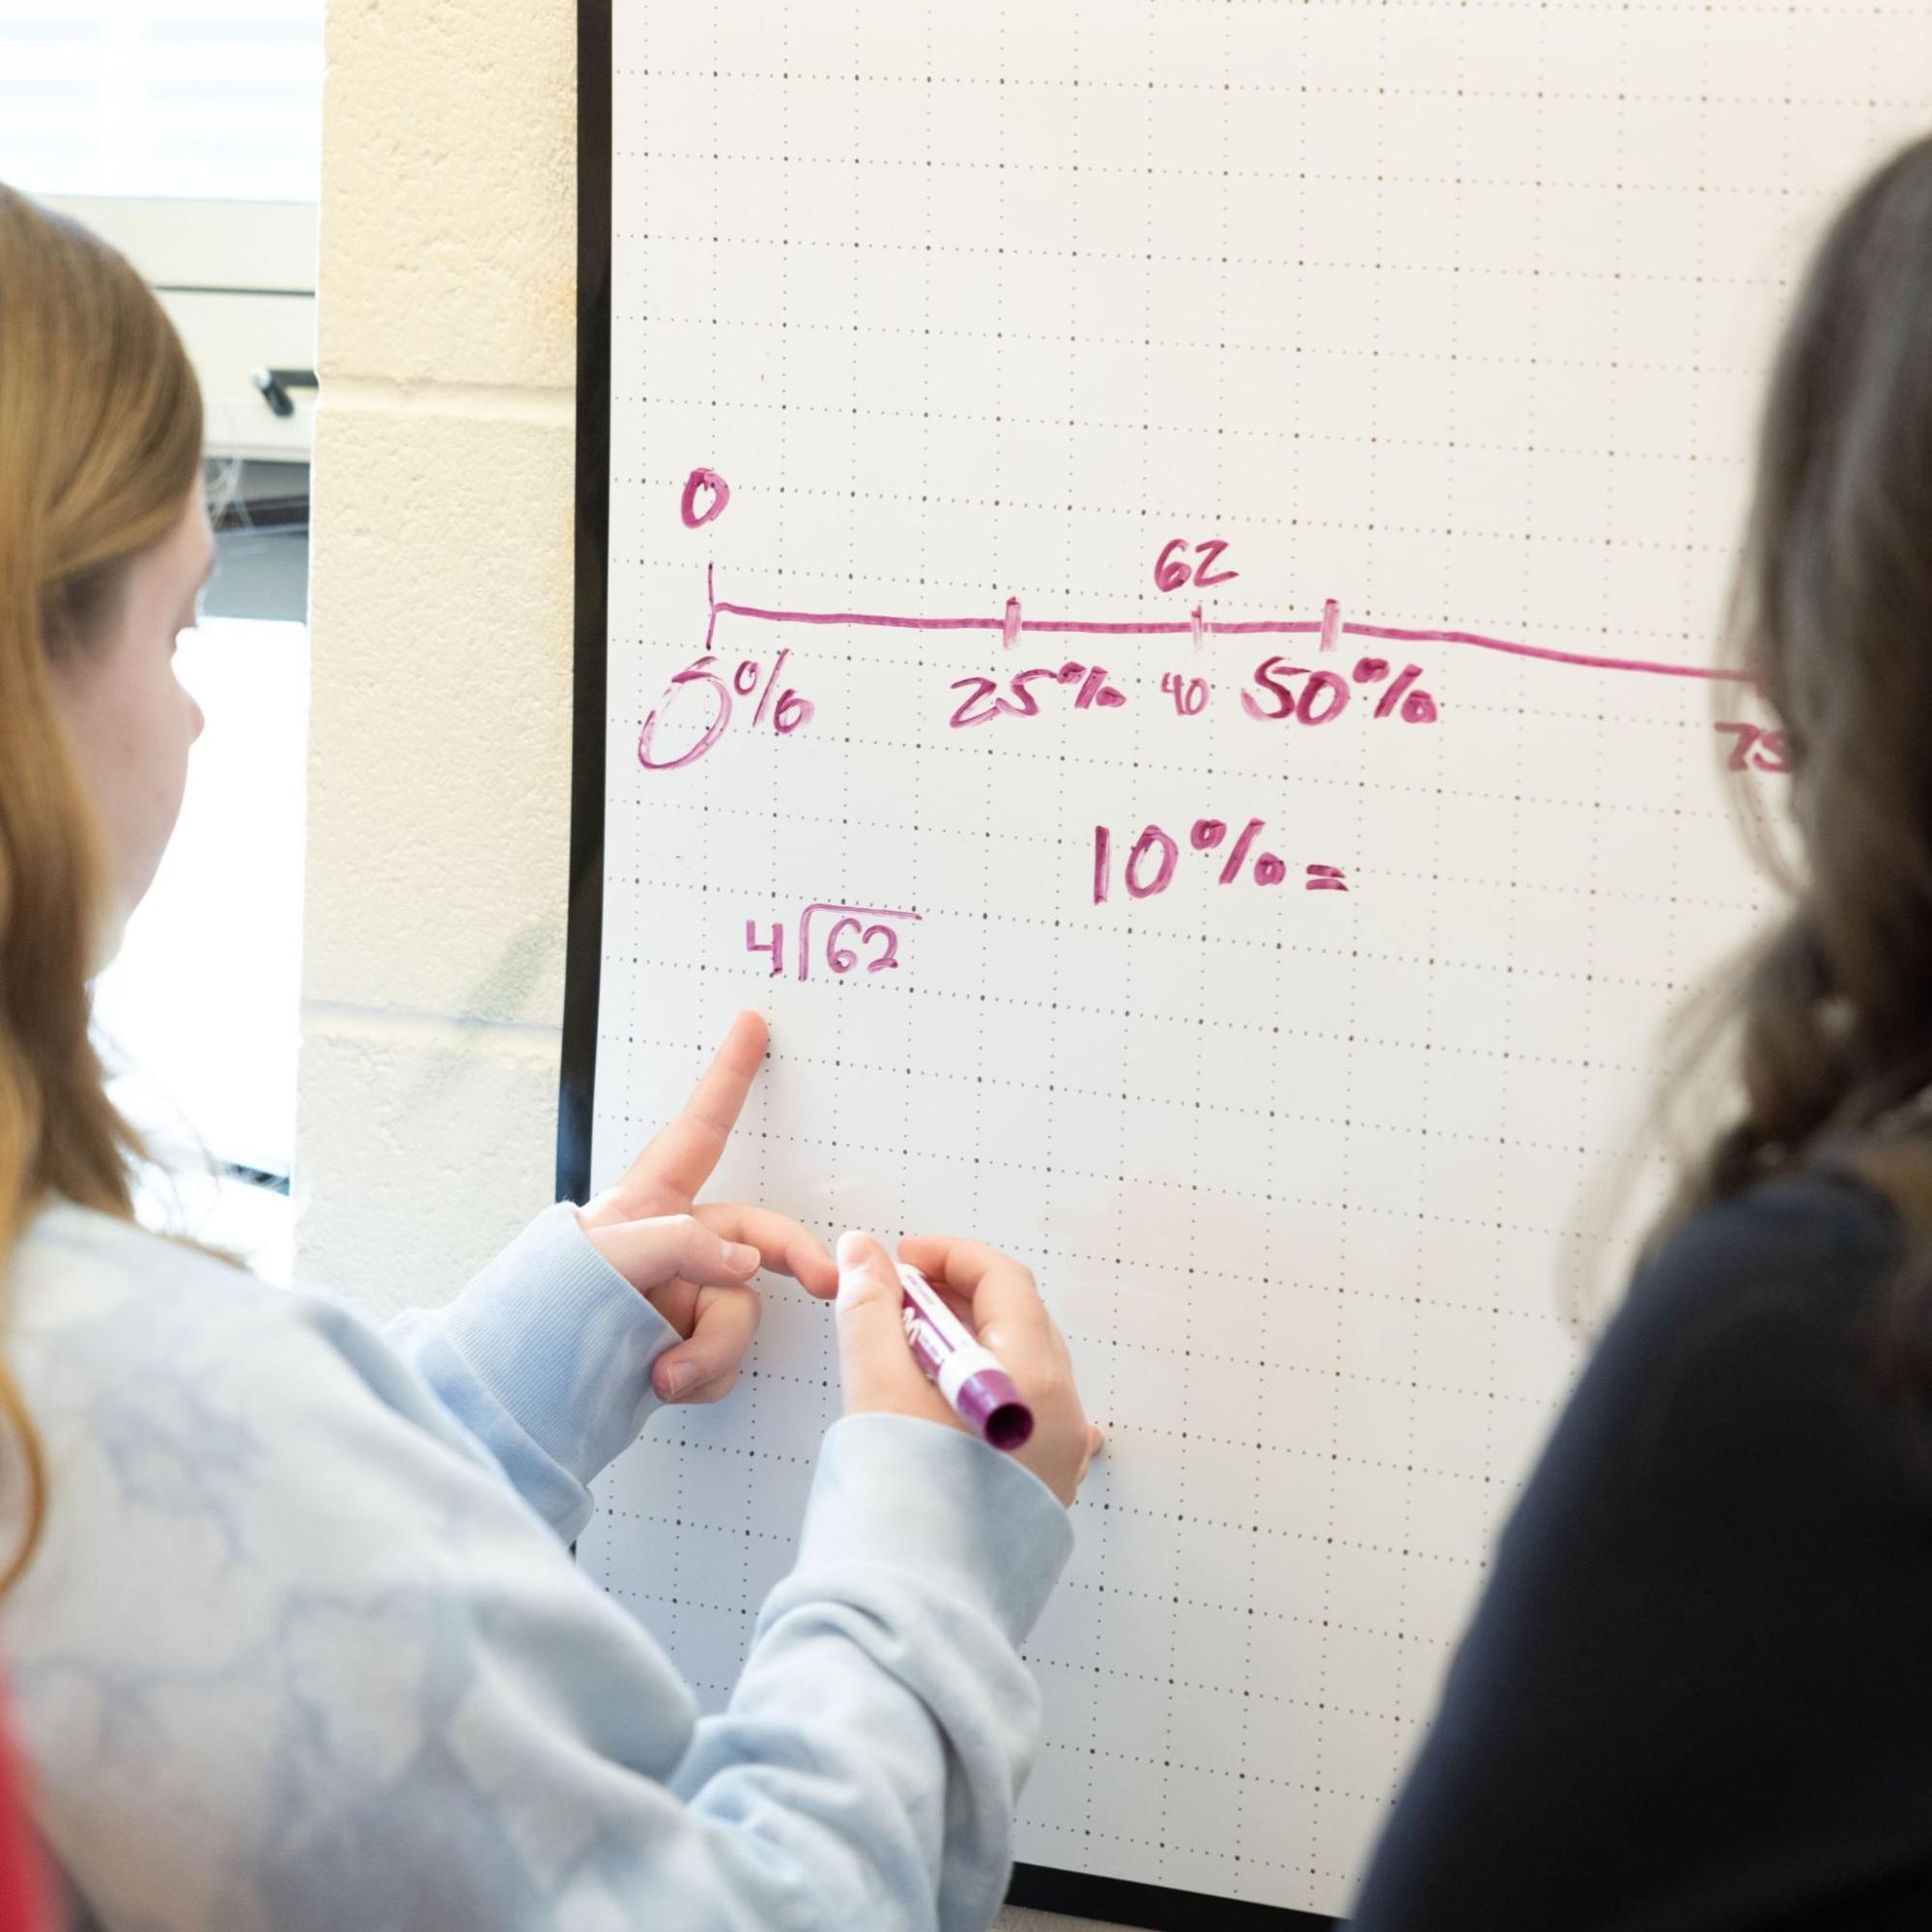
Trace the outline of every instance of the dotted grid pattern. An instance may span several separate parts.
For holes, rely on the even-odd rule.
[[[1715,778],[1714,716],[1759,717],[1709,685],[1407,645],[1441,711],[1433,727],[1350,713],[1321,730],[1244,718],[1236,695],[1280,639],[1065,638],[717,620],[714,648],[812,699],[811,724],[781,738],[743,696],[713,749],[677,772],[639,770],[638,729],[707,639],[706,564],[721,599],[766,609],[1079,620],[1173,622],[1200,594],[1153,587],[1162,544],[1220,538],[1236,578],[1200,596],[1210,619],[1352,617],[1689,665],[1709,659],[1769,332],[1830,199],[1931,107],[1932,14],[1925,7],[1111,0],[942,8],[935,0],[701,0],[617,11],[609,849],[596,1167],[611,1173],[673,1103],[736,1005],[772,1014],[775,1050],[719,1181],[820,1226],[974,1231],[1036,1263],[1111,1442],[1080,1506],[1080,1551],[1030,1646],[1049,1722],[1019,1833],[1026,1860],[1330,1913],[1343,1907],[1482,1576],[1491,1536],[1576,1361],[1565,1300],[1615,1258],[1581,1204],[1597,1183],[1655,1184],[1655,1157],[1627,1152],[1667,1005],[1761,908]],[[584,1559],[659,1634],[711,1706],[729,1694],[763,1593],[786,1566],[818,1435],[838,1410],[822,1308],[776,1283],[749,1377],[722,1409],[667,1415],[611,1475]],[[1100,661],[1124,705],[948,729],[954,679]],[[796,971],[798,915],[814,900],[917,909],[892,972]],[[1124,847],[1151,822],[1181,838],[1175,883],[1157,897],[1091,900],[1095,825]],[[1201,817],[1262,818],[1288,883],[1224,885],[1184,836]],[[729,479],[729,509],[696,532],[677,520],[679,488],[697,464]],[[710,711],[701,689],[666,709],[665,746],[691,744]],[[1208,680],[1208,708],[1178,718],[1162,673]],[[1342,866],[1348,895],[1298,891],[1308,863]],[[784,976],[744,942],[784,923]]]

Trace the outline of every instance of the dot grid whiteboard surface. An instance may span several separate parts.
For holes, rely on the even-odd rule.
[[[1343,1910],[1483,1576],[1489,1543],[1576,1364],[1562,1291],[1603,1262],[1578,1202],[1626,1144],[1666,1007],[1760,910],[1718,781],[1727,756],[1775,799],[1781,749],[1747,689],[1708,676],[1771,330],[1822,212],[1932,107],[1932,14],[1924,7],[1280,4],[1267,0],[1037,0],[1025,7],[702,0],[617,7],[612,31],[608,701],[593,1179],[610,1179],[674,1104],[739,1005],[770,1014],[775,1047],[716,1191],[769,1202],[821,1229],[974,1232],[1036,1264],[1110,1443],[1079,1504],[1079,1553],[1028,1648],[1049,1717],[1017,1843],[1031,1864],[1317,1913]],[[748,1378],[722,1408],[666,1414],[608,1479],[583,1560],[662,1639],[710,1707],[729,1694],[762,1596],[787,1566],[818,1435],[838,1411],[826,1309],[776,1283]]]

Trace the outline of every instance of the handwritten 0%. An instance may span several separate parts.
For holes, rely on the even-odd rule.
[[[727,677],[710,668],[724,662],[714,655],[704,655],[673,676],[662,703],[643,720],[638,742],[638,760],[646,770],[676,770],[700,758],[730,726],[734,713],[734,697],[741,702],[756,696],[751,724],[753,730],[769,723],[776,735],[788,736],[810,722],[816,707],[792,688],[778,689],[790,650],[781,649],[767,671],[756,660],[742,660]],[[689,748],[670,757],[656,756],[655,737],[661,721],[688,686],[709,694],[712,714],[701,735]]]
[[[1128,896],[1140,900],[1164,893],[1175,878],[1181,847],[1177,839],[1160,826],[1149,824],[1128,850],[1122,874]],[[1264,851],[1249,858],[1264,828],[1264,820],[1251,817],[1219,862],[1216,884],[1234,886],[1247,866],[1253,883],[1264,888],[1282,885],[1290,867],[1276,853]],[[1110,827],[1095,826],[1092,900],[1097,905],[1109,899],[1114,876],[1113,833]],[[1186,838],[1189,847],[1213,862],[1228,839],[1229,823],[1204,817],[1194,822]],[[1342,869],[1326,864],[1305,866],[1304,891],[1349,891]]]

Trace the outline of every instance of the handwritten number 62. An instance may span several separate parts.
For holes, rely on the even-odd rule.
[[[1227,541],[1216,538],[1190,546],[1199,562],[1189,562],[1185,554],[1190,548],[1185,538],[1177,538],[1168,542],[1159,554],[1154,566],[1154,582],[1161,592],[1172,592],[1191,582],[1197,588],[1209,588],[1233,580],[1239,574],[1232,569],[1215,570],[1213,566],[1228,547]]]
[[[899,963],[897,957],[898,933],[885,923],[863,927],[860,920],[848,917],[838,921],[827,936],[826,960],[836,975],[849,973],[858,962],[858,953],[839,944],[841,935],[849,930],[858,932],[861,946],[878,938],[884,941],[884,952],[865,963],[868,974],[896,968]]]

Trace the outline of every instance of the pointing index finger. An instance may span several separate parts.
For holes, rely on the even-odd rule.
[[[736,1122],[768,1045],[768,1031],[763,1018],[753,1011],[739,1012],[714,1058],[693,1091],[680,1114],[654,1136],[633,1165],[632,1174],[647,1178],[652,1184],[688,1200],[695,1198],[713,1171]]]

